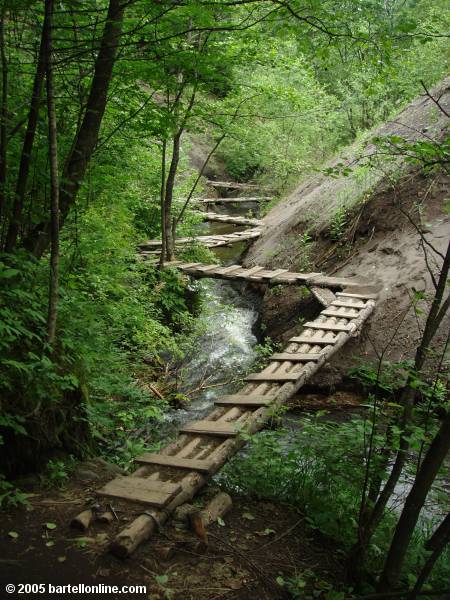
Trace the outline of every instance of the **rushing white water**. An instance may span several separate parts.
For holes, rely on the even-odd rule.
[[[256,358],[255,346],[257,341],[253,331],[258,315],[256,306],[257,298],[247,294],[243,295],[228,282],[216,280],[202,280],[201,284],[205,298],[201,313],[198,318],[199,328],[198,335],[194,338],[193,345],[186,357],[179,377],[180,391],[193,398],[188,407],[171,413],[167,417],[179,424],[199,417],[210,410],[215,397],[233,391],[239,383],[240,376],[247,371]]]

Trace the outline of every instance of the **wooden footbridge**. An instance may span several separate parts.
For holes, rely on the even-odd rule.
[[[290,339],[284,350],[271,356],[267,368],[244,377],[244,385],[237,393],[220,397],[215,400],[213,409],[204,419],[188,423],[181,428],[177,440],[157,453],[145,453],[134,460],[139,466],[133,474],[115,478],[96,492],[99,498],[113,498],[117,510],[134,510],[138,516],[117,533],[110,546],[110,550],[119,557],[127,557],[168,519],[175,508],[189,501],[210,479],[245,443],[244,434],[252,434],[262,429],[279,408],[293,395],[352,337],[356,336],[374,308],[378,288],[342,278],[327,278],[321,275],[292,273],[297,284],[308,285],[320,283],[345,290],[334,293],[328,288],[328,306],[312,321],[305,323],[301,332]],[[248,278],[257,277],[284,283],[292,283],[287,270],[270,271],[259,268],[245,269],[234,264],[235,277],[246,272]],[[175,267],[194,275],[211,276],[224,276],[233,273],[217,266],[179,263]],[[88,510],[77,516],[78,522],[92,512]],[[88,526],[91,517],[86,518]]]
[[[231,244],[246,241],[257,239],[261,234],[261,228],[257,227],[238,232],[225,234],[208,235],[204,235],[181,238],[176,239],[175,245],[179,246],[191,244],[197,242],[209,248],[223,246],[227,246]],[[160,253],[161,245],[161,240],[150,240],[139,245],[139,251],[142,256],[158,254]]]
[[[378,286],[374,286],[369,279],[362,277],[331,277],[318,272],[303,273],[292,272],[287,269],[269,269],[259,266],[247,268],[237,264],[224,267],[217,264],[206,265],[202,263],[185,263],[181,261],[172,261],[164,263],[166,267],[174,267],[195,278],[213,278],[240,281],[246,281],[250,283],[264,283],[270,285],[278,285],[282,284],[293,285],[304,285],[310,287],[341,289],[345,288],[354,292],[363,293],[368,298],[377,298]]]
[[[247,203],[251,202],[252,203],[267,202],[273,200],[273,196],[258,196],[252,197],[240,196],[238,197],[219,197],[200,199],[195,200],[196,203],[207,204],[226,204]]]
[[[254,218],[243,216],[235,216],[224,214],[217,213],[213,212],[200,212],[200,211],[196,213],[201,216],[204,221],[215,222],[237,225],[238,226],[247,226],[261,227],[263,223],[262,220]]]

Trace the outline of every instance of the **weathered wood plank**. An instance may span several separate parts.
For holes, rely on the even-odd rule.
[[[201,420],[199,421],[193,421],[182,427],[180,431],[184,433],[188,433],[210,435],[222,437],[231,437],[236,436],[239,432],[237,428],[231,423],[214,421]]]
[[[285,273],[287,273],[290,271],[287,269],[275,269],[277,270],[270,271],[263,277],[271,279],[279,276]]]
[[[310,290],[317,299],[322,305],[326,307],[330,306],[335,299],[335,295],[330,289],[311,286]]]
[[[334,310],[330,308],[326,309],[321,312],[321,315],[329,316],[333,317],[342,318],[352,319],[357,317],[359,313],[359,309],[355,307],[354,310],[355,311],[343,310],[337,306]]]
[[[301,371],[294,373],[287,373],[283,372],[279,373],[259,373],[251,374],[245,377],[243,381],[247,381],[251,382],[256,381],[279,382],[295,381],[302,375]]]
[[[175,495],[181,491],[181,485],[157,480],[151,480],[140,477],[128,476],[119,476],[109,482],[96,492],[99,496],[113,497],[120,498],[145,504],[158,507],[163,507],[170,502]]]
[[[289,339],[289,342],[292,342],[300,344],[321,345],[331,345],[335,342],[335,338],[329,339],[325,339],[324,337],[314,336],[309,337],[305,335],[296,336]]]
[[[214,187],[223,187],[233,189],[257,189],[262,187],[258,184],[254,183],[254,184],[250,183],[232,182],[217,181],[213,180],[208,180],[207,185]]]
[[[249,269],[243,269],[239,274],[239,272],[234,275],[235,277],[240,278],[245,278],[265,269],[264,267],[257,266]]]
[[[220,269],[217,271],[217,275],[227,275],[235,271],[237,271],[241,269],[243,267],[240,265],[230,265],[230,266]]]
[[[343,332],[349,331],[348,325],[336,324],[325,323],[315,322],[308,322],[304,324],[304,328],[308,328],[319,329],[329,331],[345,331]]]
[[[374,299],[374,300],[378,298],[378,294],[372,293],[355,293],[337,292],[336,295],[337,296],[344,298],[348,298],[365,299],[367,300]]]
[[[226,406],[233,405],[253,407],[267,406],[273,401],[274,397],[272,396],[256,396],[240,394],[235,394],[233,395],[226,395],[222,397],[215,399],[214,404],[218,406]]]
[[[150,464],[191,470],[209,474],[213,465],[210,461],[206,460],[181,458],[176,456],[165,455],[149,453],[144,454],[139,456],[133,461],[139,464]]]
[[[272,361],[279,361],[302,362],[315,361],[321,359],[321,354],[315,353],[294,353],[285,352],[281,353],[276,353],[271,356],[269,360]]]
[[[353,302],[340,300],[334,300],[331,304],[331,306],[350,308],[353,308],[362,309],[366,307],[366,303],[357,301]]]

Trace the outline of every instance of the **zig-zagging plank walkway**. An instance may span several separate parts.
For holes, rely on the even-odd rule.
[[[127,557],[160,526],[167,520],[176,507],[191,499],[223,465],[234,454],[246,443],[240,433],[254,433],[263,428],[274,411],[296,393],[312,375],[342,347],[349,338],[355,336],[375,307],[373,294],[338,292],[329,306],[314,320],[305,324],[301,334],[290,339],[285,349],[271,357],[269,365],[260,372],[246,376],[244,386],[237,394],[223,396],[215,400],[215,408],[202,420],[189,423],[182,428],[176,441],[156,454],[146,453],[136,459],[141,466],[131,475],[118,477],[96,492],[99,496],[114,498],[116,506],[120,507],[123,502],[130,509],[130,501],[140,514],[116,536],[110,548],[113,553],[120,557]]]
[[[255,239],[261,235],[261,228],[254,228],[238,232],[226,234],[196,236],[176,239],[175,244],[176,246],[189,244],[195,242],[200,243],[210,248],[213,247],[225,246],[234,243]],[[156,254],[160,254],[161,240],[150,240],[139,245],[140,253],[143,256]]]

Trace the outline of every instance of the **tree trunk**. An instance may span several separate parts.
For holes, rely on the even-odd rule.
[[[57,143],[57,130],[53,83],[52,32],[53,0],[45,0],[45,21],[44,28],[46,32],[46,76],[47,98],[48,126],[51,202],[51,251],[48,319],[47,323],[48,329],[47,339],[49,344],[53,346],[56,334],[57,313],[59,278],[59,185]]]
[[[398,582],[406,553],[421,511],[429,491],[445,458],[450,449],[450,411],[444,419],[440,428],[433,440],[406,500],[404,507],[397,525],[385,563],[383,572],[380,578],[377,591],[381,593],[392,591]]]
[[[17,243],[23,209],[27,183],[31,161],[31,157],[38,120],[41,93],[45,70],[45,32],[43,28],[41,36],[40,46],[29,111],[27,127],[24,139],[20,161],[14,198],[11,216],[5,244],[5,250],[9,252],[13,250]]]
[[[4,5],[0,17],[0,49],[2,73],[2,89],[0,115],[0,221],[4,211],[6,188],[6,165],[7,133],[8,77],[8,64],[5,49],[5,41],[4,28],[6,12],[6,8]]]
[[[159,265],[161,269],[164,265],[164,261],[166,256],[166,228],[165,205],[166,176],[166,159],[167,141],[163,140],[162,146],[161,163],[161,178],[160,201],[161,227],[161,251]]]
[[[173,260],[175,241],[172,234],[172,225],[171,218],[173,195],[176,175],[180,157],[180,145],[182,132],[180,130],[173,138],[171,162],[166,183],[164,207],[165,248],[166,258],[169,261]]]
[[[407,600],[415,600],[420,592],[423,586],[432,570],[435,563],[437,561],[445,547],[450,541],[450,513],[448,513],[425,546],[428,550],[432,550],[431,554],[428,558],[419,575],[413,589],[409,595]]]
[[[399,449],[391,472],[360,532],[358,540],[350,551],[347,562],[348,579],[357,585],[362,571],[362,565],[367,547],[375,531],[383,516],[384,511],[404,468],[410,443],[409,441],[411,420],[416,391],[412,384],[412,377],[409,377],[401,394],[400,403],[403,407],[403,411],[400,426],[402,432]],[[431,342],[448,309],[450,296],[443,300],[450,267],[450,244],[449,244],[442,266],[435,294],[425,325],[425,329],[415,355],[414,370],[417,375],[423,367]]]
[[[107,102],[107,94],[116,58],[123,20],[124,9],[119,0],[110,0],[107,19],[103,33],[99,52],[95,63],[94,74],[83,120],[65,164],[60,187],[60,224],[62,225],[76,199],[77,194],[98,140],[99,132]],[[31,250],[35,256],[40,257],[48,247],[50,240],[50,223],[46,221],[37,226],[24,242],[25,247]]]

